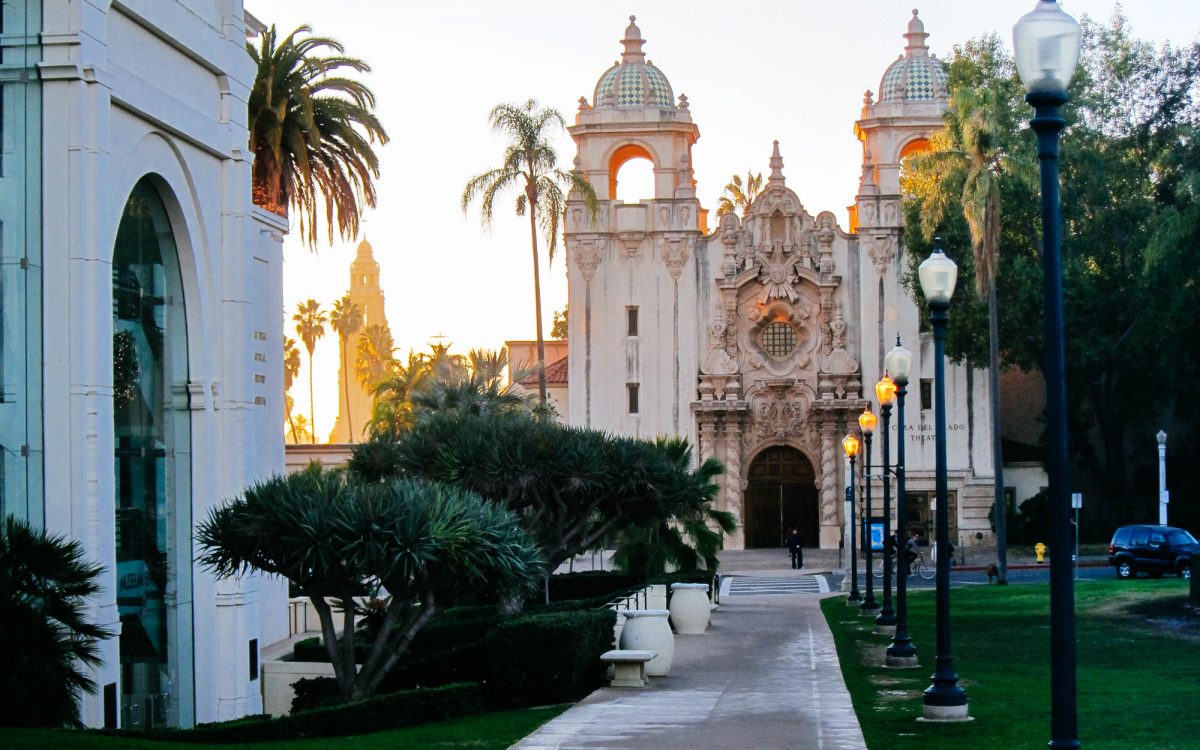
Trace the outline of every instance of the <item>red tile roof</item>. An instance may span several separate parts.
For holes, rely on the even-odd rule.
[[[547,385],[552,386],[563,386],[568,385],[568,357],[563,358],[551,364],[546,367],[546,377]],[[518,382],[523,386],[538,386],[538,377],[535,372]]]

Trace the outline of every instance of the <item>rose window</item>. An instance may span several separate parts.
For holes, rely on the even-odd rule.
[[[797,334],[795,329],[786,322],[774,322],[767,326],[762,335],[761,340],[764,351],[773,358],[781,359],[787,356],[797,347]]]

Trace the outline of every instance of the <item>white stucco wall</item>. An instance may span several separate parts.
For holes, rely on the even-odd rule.
[[[90,557],[104,566],[104,593],[92,612],[98,623],[119,628],[115,599],[112,350],[112,253],[118,225],[129,193],[140,178],[151,176],[166,206],[178,250],[186,309],[189,373],[187,383],[170,383],[179,408],[191,411],[191,519],[199,522],[215,504],[240,492],[249,482],[282,470],[281,245],[287,222],[251,206],[245,107],[255,68],[247,52],[241,0],[126,0],[119,5],[99,0],[45,0],[43,42],[43,223],[45,256],[44,325],[47,529],[81,540]],[[248,640],[257,639],[260,647],[287,636],[285,584],[255,576],[220,583],[196,566],[176,574],[192,576],[194,668],[181,669],[178,679],[194,681],[193,706],[179,707],[185,721],[209,722],[261,711],[260,687],[247,674]],[[106,641],[96,679],[101,686],[120,681],[117,640]],[[82,719],[91,726],[103,723],[100,695],[85,697]],[[175,544],[191,548],[190,528],[176,529]]]

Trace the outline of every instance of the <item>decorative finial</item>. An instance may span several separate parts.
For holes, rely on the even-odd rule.
[[[689,110],[689,101],[686,94],[681,93],[679,96],[678,108],[682,110]]]
[[[870,90],[866,90],[864,93],[863,103],[868,106],[873,104],[873,92]]]
[[[581,96],[578,101],[578,108],[580,111],[584,111],[590,108],[588,102],[587,98],[585,96]]]
[[[779,140],[773,140],[773,150],[769,165],[772,171],[769,178],[768,183],[774,185],[783,185],[785,179],[782,172],[783,162],[779,148]]]
[[[621,63],[639,62],[645,58],[642,47],[645,41],[641,36],[640,30],[635,23],[635,16],[630,16],[630,23],[625,32],[622,42],[625,49],[622,58]]]
[[[904,35],[907,40],[907,51],[911,54],[914,52],[921,54],[928,49],[925,40],[929,35],[925,32],[923,22],[919,19],[917,9],[913,9],[912,14],[912,18],[908,24],[907,31]]]

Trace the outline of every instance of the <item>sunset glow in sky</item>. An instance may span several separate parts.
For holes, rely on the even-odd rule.
[[[553,0],[510,2],[445,0],[436,4],[383,0],[246,0],[247,10],[284,35],[302,23],[345,44],[347,54],[365,59],[374,70],[364,78],[378,97],[377,112],[392,140],[380,150],[379,208],[368,212],[364,229],[379,261],[390,326],[401,353],[424,348],[439,333],[461,354],[473,347],[500,348],[504,340],[534,337],[532,270],[527,221],[514,215],[515,194],[498,202],[492,231],[482,231],[475,208],[464,218],[458,202],[467,179],[499,164],[504,142],[490,133],[486,115],[495,104],[533,99],[558,109],[572,125],[580,95],[592,100],[596,80],[619,57],[628,15],[636,14],[648,58],[667,75],[676,96],[686,94],[701,136],[693,152],[699,199],[712,212],[730,175],[766,171],[772,140],[779,139],[786,178],[811,214],[832,209],[843,226],[860,176],[861,149],[852,132],[866,90],[877,91],[882,73],[901,52],[913,3],[890,0],[842,0],[838,3],[745,1],[741,3],[644,1],[624,5]],[[955,44],[995,31],[1011,47],[1011,25],[1034,5],[1033,0],[935,1],[918,3],[931,51],[948,59]],[[315,297],[327,310],[347,289],[356,242],[336,242],[312,254],[293,235],[285,241],[285,332],[295,337],[291,316],[299,301]],[[1127,2],[1123,9],[1135,37],[1178,45],[1194,42],[1200,32],[1200,4],[1190,0]],[[317,438],[326,439],[335,419],[338,356],[336,335],[330,330],[317,347],[315,371]],[[542,265],[543,315],[548,336],[552,313],[567,302],[562,247],[549,269]],[[1107,21],[1115,10],[1113,0],[1067,0],[1062,7],[1071,14]],[[622,170],[620,198],[631,202],[650,195],[648,176],[634,177]],[[561,167],[570,168],[575,148],[565,130],[557,140]],[[297,410],[308,413],[307,394],[296,388]],[[307,354],[298,383],[307,384]]]

